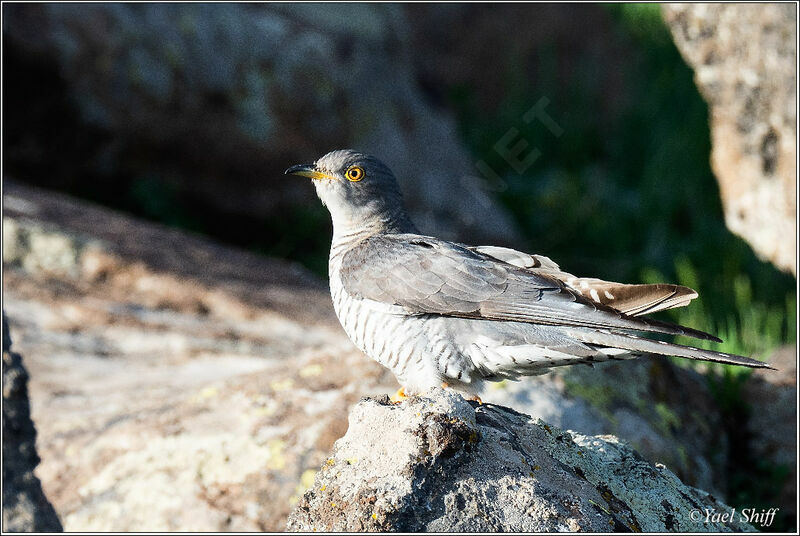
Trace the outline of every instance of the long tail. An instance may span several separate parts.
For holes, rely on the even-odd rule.
[[[757,368],[775,369],[764,362],[733,354],[708,350],[661,341],[646,339],[633,335],[623,334],[601,330],[594,331],[586,330],[574,330],[570,329],[567,334],[585,343],[607,348],[616,348],[635,352],[650,353],[677,357]]]

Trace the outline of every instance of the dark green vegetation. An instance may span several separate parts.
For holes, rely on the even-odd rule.
[[[508,98],[490,115],[477,107],[468,89],[456,89],[451,95],[466,142],[477,158],[485,161],[503,180],[486,182],[513,215],[528,241],[528,249],[551,257],[570,273],[626,282],[676,282],[695,288],[701,296],[688,307],[667,312],[664,318],[717,334],[726,342],[701,346],[764,359],[773,348],[796,341],[796,299],[794,278],[757,259],[749,246],[725,227],[717,183],[709,166],[710,144],[707,107],[693,82],[693,73],[680,57],[662,20],[657,4],[607,6],[620,38],[631,42],[637,54],[619,66],[624,85],[619,94],[618,114],[604,114],[597,103],[610,100],[592,82],[601,67],[589,61],[575,65],[569,80],[558,80],[559,57],[555,51],[542,49],[537,60],[535,86],[521,76],[517,59],[507,61]],[[734,506],[769,506],[787,468],[765,466],[762,461],[748,459],[747,452],[735,452],[729,499]],[[742,401],[741,388],[751,370],[721,365],[709,367],[708,381],[733,427],[740,426],[748,409]],[[522,175],[516,172],[494,146],[512,126],[528,144],[523,156],[536,147],[542,154]],[[556,137],[541,121],[524,122],[523,115],[543,96],[550,101],[546,110],[564,132]],[[693,366],[691,361],[675,359],[684,366]],[[759,474],[741,472],[747,466]],[[766,485],[752,487],[754,479]]]

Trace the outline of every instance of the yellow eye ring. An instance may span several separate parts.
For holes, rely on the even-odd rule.
[[[357,166],[353,166],[348,168],[345,174],[345,176],[349,181],[354,182],[358,182],[364,178],[364,172],[362,168]]]

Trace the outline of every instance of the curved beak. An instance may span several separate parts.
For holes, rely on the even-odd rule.
[[[285,175],[296,175],[318,180],[323,179],[333,180],[334,178],[326,174],[317,171],[314,165],[310,164],[301,164],[292,166],[285,171]]]

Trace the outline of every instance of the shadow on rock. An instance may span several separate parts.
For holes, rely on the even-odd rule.
[[[28,373],[23,365],[21,356],[10,349],[11,343],[5,311],[2,315],[3,329],[3,445],[3,489],[2,532],[62,532],[62,526],[52,506],[44,494],[40,481],[33,472],[40,460],[35,448],[36,430],[31,420],[28,396]]]

